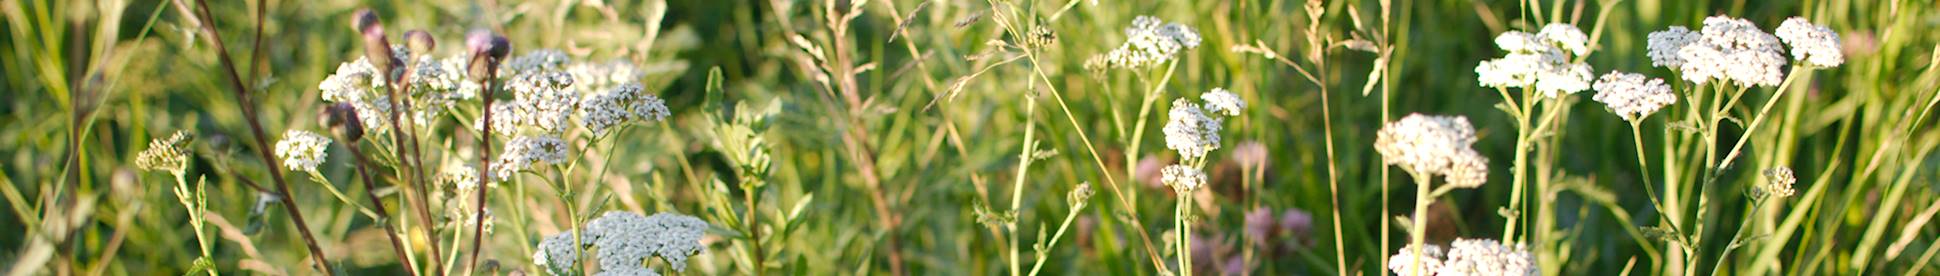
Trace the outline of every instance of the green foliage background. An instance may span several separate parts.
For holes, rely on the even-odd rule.
[[[1331,96],[1336,158],[1325,154],[1320,89],[1290,67],[1228,48],[1258,42],[1293,58],[1309,51],[1302,1],[1015,1],[1016,12],[1036,15],[1057,37],[1042,53],[1043,81],[1026,61],[994,67],[953,91],[954,82],[997,61],[973,58],[999,49],[988,41],[1018,42],[993,21],[992,2],[965,0],[879,0],[867,2],[848,34],[835,36],[824,17],[847,1],[261,1],[211,0],[210,7],[232,57],[249,65],[266,133],[295,129],[322,130],[314,116],[323,106],[316,84],[340,64],[362,55],[360,37],[347,24],[355,9],[374,8],[392,30],[426,29],[439,38],[441,56],[459,52],[468,29],[492,28],[512,39],[516,54],[537,48],[561,48],[581,60],[627,59],[659,70],[642,80],[676,115],[663,124],[636,129],[613,141],[613,175],[573,185],[608,187],[597,209],[694,214],[718,225],[736,210],[741,190],[706,186],[740,182],[726,154],[712,147],[704,100],[707,67],[723,70],[727,102],[780,103],[766,136],[776,165],[761,198],[764,223],[787,223],[764,236],[770,272],[816,275],[892,273],[892,253],[909,274],[1008,274],[1006,235],[978,223],[978,206],[1005,206],[1013,193],[1024,193],[1017,219],[1026,262],[1071,208],[1064,195],[1081,182],[1104,188],[1107,172],[1132,198],[1142,217],[1129,218],[1110,193],[1098,192],[1069,237],[1047,253],[1049,274],[1153,274],[1127,219],[1139,219],[1154,238],[1171,229],[1171,189],[1128,179],[1124,150],[1169,157],[1157,130],[1163,117],[1147,122],[1143,143],[1128,145],[1144,83],[1129,74],[1095,75],[1082,67],[1087,58],[1117,48],[1132,17],[1146,14],[1198,28],[1205,44],[1185,53],[1160,102],[1224,86],[1249,101],[1247,113],[1227,122],[1226,147],[1214,154],[1212,194],[1195,231],[1231,248],[1244,247],[1244,213],[1255,208],[1311,212],[1312,234],[1292,249],[1255,253],[1253,266],[1240,271],[1201,267],[1202,272],[1335,275],[1335,256],[1344,254],[1349,274],[1382,274],[1381,221],[1411,211],[1412,185],[1400,172],[1387,179],[1393,195],[1384,201],[1380,157],[1372,148],[1386,94],[1392,117],[1415,112],[1469,116],[1481,135],[1476,147],[1493,160],[1489,186],[1456,192],[1436,208],[1429,240],[1496,236],[1505,223],[1496,211],[1506,205],[1515,121],[1493,107],[1502,99],[1475,83],[1474,64],[1500,55],[1490,40],[1501,31],[1535,29],[1518,0],[1325,1],[1320,28],[1337,40],[1378,36],[1384,11],[1392,21],[1391,85],[1363,95],[1376,54],[1329,46],[1316,73]],[[152,140],[186,129],[211,145],[191,168],[210,182],[210,205],[218,224],[217,267],[224,272],[310,274],[303,245],[279,208],[250,221],[257,195],[240,182],[269,183],[211,44],[167,1],[11,0],[0,2],[7,37],[0,44],[0,168],[8,211],[0,213],[0,265],[29,273],[180,274],[198,256],[183,209],[174,203],[166,175],[135,170],[132,159]],[[1803,16],[1840,32],[1848,63],[1816,73],[1780,102],[1775,125],[1755,134],[1741,165],[1727,170],[1706,204],[1719,211],[1697,220],[1714,229],[1737,229],[1751,217],[1800,220],[1801,229],[1790,235],[1762,237],[1725,263],[1725,272],[1801,275],[1911,272],[1931,265],[1938,229],[1923,227],[1940,201],[1932,152],[1940,142],[1930,111],[1940,79],[1933,71],[1940,2],[1908,0],[1703,1],[1607,0],[1562,2],[1565,19],[1588,31],[1601,15],[1609,18],[1589,62],[1598,74],[1614,70],[1669,76],[1644,56],[1646,33],[1720,14],[1746,18],[1768,30],[1787,17]],[[1551,175],[1563,189],[1536,202],[1555,209],[1568,263],[1543,265],[1562,275],[1664,273],[1645,255],[1632,231],[1659,217],[1643,192],[1626,124],[1581,93],[1561,131]],[[397,274],[405,269],[385,251],[382,230],[305,179],[289,179],[334,268],[347,272]],[[548,234],[567,228],[560,201],[536,195],[520,205],[541,217],[525,226],[500,220],[482,255],[510,270],[530,262],[508,230],[517,227]],[[851,53],[864,106],[851,106],[815,80],[823,76],[793,36],[827,49]],[[1802,198],[1783,208],[1748,215],[1742,191],[1759,182],[1758,170],[1776,165],[1797,169]],[[709,251],[692,261],[688,274],[752,273],[739,258],[746,234],[724,226],[710,231]],[[1020,190],[1010,188],[1028,127],[1056,154],[1035,164]],[[1261,178],[1244,177],[1228,158],[1236,144],[1261,142],[1272,160]],[[842,131],[861,130],[881,186],[868,185],[844,144]],[[353,179],[339,147],[323,172],[333,179]],[[258,7],[265,4],[260,53],[250,57]],[[1729,231],[1707,231],[1713,244],[1700,254],[1715,258]],[[1047,82],[1069,102],[1069,115],[1046,100]],[[1329,161],[1340,167],[1338,205],[1328,187]],[[1744,101],[1761,104],[1773,93],[1761,87]],[[1736,125],[1724,129],[1725,142],[1745,134]],[[1658,120],[1645,137],[1658,137],[1667,124]],[[1091,153],[1079,136],[1080,130],[1097,144]],[[1343,235],[1330,230],[1338,208]],[[880,194],[890,215],[871,205]],[[1407,242],[1397,227],[1392,249]]]

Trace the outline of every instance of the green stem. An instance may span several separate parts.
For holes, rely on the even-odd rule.
[[[1755,132],[1767,116],[1772,107],[1776,106],[1776,102],[1783,97],[1792,83],[1795,76],[1809,74],[1811,71],[1810,67],[1795,67],[1793,73],[1788,75],[1787,79],[1781,83],[1771,98],[1769,98],[1748,126],[1746,130],[1734,144],[1729,152],[1719,164],[1717,167],[1721,169],[1729,167],[1737,156],[1741,153],[1741,150],[1750,137],[1754,136]]]
[[[1411,173],[1411,177],[1416,180],[1417,192],[1417,196],[1415,208],[1410,228],[1411,244],[1414,252],[1411,258],[1415,262],[1411,269],[1414,272],[1410,275],[1426,275],[1423,270],[1422,260],[1423,252],[1425,245],[1425,216],[1430,203],[1435,199],[1429,195],[1431,192],[1429,187],[1430,179],[1425,175]]]
[[[1072,210],[1068,213],[1047,245],[1038,253],[1036,262],[1027,275],[1036,276],[1048,258],[1049,251],[1053,249],[1074,220],[1088,204],[1079,201]]]

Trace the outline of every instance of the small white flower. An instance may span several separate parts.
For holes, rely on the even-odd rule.
[[[1767,179],[1766,183],[1757,187],[1758,191],[1765,196],[1776,198],[1789,197],[1797,193],[1793,186],[1797,181],[1793,171],[1787,167],[1775,167],[1762,172]]]
[[[1449,186],[1460,188],[1475,188],[1487,183],[1488,177],[1488,159],[1475,151],[1463,151],[1450,158],[1450,166],[1443,174],[1444,180]]]
[[[705,248],[700,242],[709,223],[691,216],[663,213],[645,217],[629,212],[611,211],[588,223],[581,231],[578,244],[574,244],[574,238],[571,232],[560,232],[544,239],[533,257],[535,263],[555,274],[561,274],[577,267],[576,252],[580,247],[591,246],[597,249],[596,260],[603,274],[626,275],[651,275],[653,271],[643,266],[648,258],[659,257],[676,271],[684,271],[688,257],[702,252]]]
[[[1167,147],[1178,152],[1182,159],[1188,159],[1204,157],[1209,152],[1220,147],[1220,137],[1219,132],[1222,128],[1220,119],[1208,116],[1204,109],[1184,98],[1175,100],[1171,109],[1168,114],[1170,118],[1162,130],[1166,138]]]
[[[1589,50],[1589,37],[1579,29],[1569,24],[1548,24],[1539,31],[1536,36],[1544,42],[1569,51],[1571,53],[1579,56],[1588,54]]]
[[[563,133],[570,124],[570,117],[575,110],[579,100],[579,94],[570,90],[575,81],[570,74],[556,71],[548,71],[520,75],[507,83],[507,88],[513,92],[516,101],[520,103],[518,111],[523,120],[521,125],[533,127],[545,133],[554,134]]]
[[[1537,74],[1537,81],[1534,88],[1547,97],[1556,98],[1567,94],[1590,89],[1592,76],[1590,67],[1584,63],[1576,63],[1566,65],[1556,64],[1544,71]]]
[[[1722,16],[1714,16],[1706,19],[1696,41],[1680,48],[1679,54],[1684,63],[1680,68],[1684,79],[1701,85],[1713,81],[1727,81],[1744,86],[1774,86],[1783,80],[1784,73],[1781,68],[1788,62],[1782,53],[1779,39],[1758,29],[1756,25],[1747,20]]]
[[[1238,96],[1223,88],[1215,88],[1210,91],[1201,95],[1201,99],[1205,102],[1205,108],[1216,113],[1222,114],[1226,116],[1239,116],[1244,109],[1246,105],[1245,101]]]
[[[520,136],[505,143],[506,149],[493,164],[494,177],[502,181],[508,180],[518,172],[533,169],[535,165],[563,164],[567,158],[567,144],[559,138],[550,136]]]
[[[1671,89],[1662,79],[1648,78],[1640,74],[1613,71],[1601,77],[1594,85],[1597,93],[1592,100],[1604,103],[1608,108],[1626,121],[1635,121],[1644,119],[1656,111],[1677,101],[1677,96],[1671,93]]]
[[[341,64],[335,73],[325,78],[318,86],[324,101],[336,103],[350,103],[358,112],[358,116],[367,134],[382,134],[391,128],[389,118],[392,107],[387,89],[388,78],[381,77],[374,65],[366,58],[360,57],[358,60]],[[403,74],[400,69],[396,74]]]
[[[572,60],[563,52],[555,49],[538,49],[540,50],[529,51],[524,55],[510,59],[501,66],[503,73],[508,73],[511,75],[520,75],[543,71],[555,71],[561,69]]]
[[[1131,26],[1124,30],[1128,40],[1117,49],[1093,58],[1094,61],[1089,62],[1117,68],[1140,68],[1158,65],[1174,59],[1181,50],[1194,49],[1203,41],[1194,28],[1175,23],[1165,23],[1155,17],[1141,16],[1134,19]]]
[[[1511,245],[1488,239],[1457,239],[1451,243],[1438,275],[1536,275],[1540,273],[1533,254],[1520,244]]]
[[[1685,61],[1679,53],[1682,48],[1696,41],[1700,35],[1683,26],[1672,26],[1665,30],[1648,33],[1647,55],[1652,61],[1653,66],[1669,68],[1676,70],[1681,68]]]
[[[1188,166],[1175,164],[1165,167],[1162,171],[1162,181],[1183,196],[1187,192],[1195,191],[1207,183],[1207,177],[1202,171]]]
[[[1508,53],[1501,58],[1483,61],[1475,69],[1478,84],[1485,87],[1531,89],[1553,98],[1589,89],[1591,78],[1590,67],[1585,63],[1571,61],[1571,55],[1581,56],[1589,52],[1587,36],[1575,27],[1565,24],[1552,24],[1544,27],[1537,35],[1513,30],[1496,36],[1495,44]]]
[[[1839,35],[1828,27],[1812,23],[1801,17],[1793,17],[1784,21],[1775,32],[1778,37],[1791,47],[1791,53],[1794,59],[1809,65],[1819,67],[1836,67],[1844,62]]]
[[[1435,275],[1443,266],[1444,251],[1440,246],[1425,243],[1420,249],[1419,256],[1414,245],[1404,246],[1388,259],[1388,268],[1392,273],[1403,276],[1420,275]],[[1419,269],[1416,268],[1419,263]]]
[[[1450,186],[1472,188],[1486,181],[1487,159],[1470,147],[1476,140],[1473,127],[1465,117],[1424,115],[1416,113],[1386,125],[1378,131],[1374,146],[1386,164],[1399,166],[1423,178],[1442,175]]]
[[[327,147],[332,143],[332,139],[315,133],[299,130],[287,130],[283,138],[276,145],[276,155],[282,156],[285,167],[293,171],[315,172],[318,166],[325,162],[327,157]]]

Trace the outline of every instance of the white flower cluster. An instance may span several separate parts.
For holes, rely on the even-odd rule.
[[[545,238],[533,256],[533,261],[555,275],[571,274],[571,269],[578,267],[576,256],[579,250],[588,246],[597,248],[597,261],[602,275],[658,275],[653,271],[643,266],[647,259],[657,256],[663,259],[676,271],[684,271],[687,257],[700,253],[705,247],[699,242],[709,224],[695,217],[668,213],[661,213],[645,217],[629,212],[611,211],[590,222],[580,231],[579,244],[574,244],[574,238],[571,232],[561,232]]]
[[[1247,104],[1236,95],[1222,88],[1215,88],[1201,96],[1205,103],[1203,107],[1185,98],[1175,99],[1168,114],[1169,119],[1162,130],[1165,136],[1167,147],[1178,152],[1182,159],[1204,158],[1209,151],[1221,148],[1221,139],[1220,132],[1225,116],[1239,116]]]
[[[1412,245],[1401,249],[1398,253],[1390,257],[1389,266],[1390,271],[1400,275],[1416,275],[1415,264],[1420,261],[1422,275],[1456,276],[1479,275],[1536,275],[1540,273],[1533,254],[1520,244],[1511,245],[1488,239],[1458,239],[1453,241],[1445,252],[1441,247],[1433,245],[1424,245],[1422,254],[1415,256],[1415,249]]]
[[[177,131],[167,138],[152,140],[148,148],[139,153],[136,159],[136,166],[141,169],[166,171],[179,175],[184,173],[188,165],[188,159],[191,151],[188,144],[192,138],[186,131]]]
[[[438,59],[428,55],[421,55],[414,63],[413,68],[408,77],[410,87],[409,91],[412,107],[411,117],[416,124],[425,125],[435,120],[436,117],[453,108],[458,101],[469,100],[475,98],[479,89],[476,83],[468,81],[466,68],[468,60],[463,57],[452,57],[444,59]]]
[[[1239,116],[1247,104],[1240,97],[1223,88],[1215,88],[1210,91],[1201,95],[1201,99],[1205,102],[1205,109],[1227,116]]]
[[[1572,57],[1579,57],[1589,52],[1587,35],[1575,27],[1565,24],[1549,24],[1535,34],[1517,31],[1506,32],[1496,37],[1495,42],[1499,48],[1509,53],[1505,57],[1481,62],[1476,68],[1478,82],[1484,87],[1533,89],[1548,97],[1554,97],[1589,89],[1592,76],[1590,66],[1581,62],[1572,62]]]
[[[1200,170],[1189,166],[1176,164],[1170,165],[1162,169],[1162,180],[1167,186],[1171,187],[1182,196],[1189,192],[1194,191],[1204,186],[1208,182],[1208,177]]]
[[[1797,181],[1793,171],[1787,167],[1775,167],[1762,172],[1767,179],[1766,183],[1757,187],[1757,191],[1763,196],[1778,198],[1789,197],[1797,193],[1793,186]]]
[[[1464,188],[1478,187],[1487,181],[1488,159],[1470,147],[1476,140],[1474,128],[1464,116],[1435,116],[1416,113],[1387,124],[1377,132],[1377,137],[1374,145],[1386,164],[1398,165],[1419,177],[1443,176],[1448,185]]]
[[[1685,62],[1679,53],[1684,46],[1696,41],[1699,36],[1684,26],[1671,26],[1668,30],[1652,32],[1647,35],[1647,55],[1652,61],[1653,66],[1669,68],[1681,68]]]
[[[519,172],[531,169],[536,165],[562,164],[567,160],[567,143],[560,138],[551,136],[519,136],[507,142],[505,151],[492,164],[493,177],[499,181],[508,181]]]
[[[493,114],[491,125],[493,133],[508,136],[531,134],[562,135],[575,123],[595,135],[603,135],[613,127],[636,121],[660,121],[671,114],[664,101],[647,93],[637,80],[645,74],[630,62],[618,61],[599,63],[573,63],[561,52],[554,50],[538,50],[508,61],[504,68],[509,75],[506,88],[513,92],[514,98],[507,102],[497,102],[490,107]],[[485,123],[481,120],[473,127],[482,129]]]
[[[1206,156],[1209,151],[1219,148],[1221,137],[1219,133],[1222,127],[1222,120],[1209,114],[1197,104],[1186,99],[1181,98],[1174,101],[1168,114],[1170,118],[1162,130],[1165,135],[1167,147],[1177,151],[1182,159],[1192,159]]]
[[[379,134],[391,129],[389,118],[393,108],[388,85],[393,80],[406,79],[410,87],[399,87],[399,93],[407,93],[413,107],[409,116],[411,122],[421,125],[428,124],[451,108],[456,101],[474,99],[479,91],[478,85],[467,80],[468,56],[461,55],[440,59],[427,55],[420,55],[413,59],[410,50],[402,45],[391,45],[395,60],[409,62],[409,76],[403,67],[393,73],[389,78],[381,77],[380,69],[366,57],[359,57],[356,61],[342,63],[332,75],[326,77],[318,86],[324,101],[336,103],[350,103],[357,111],[366,133]]]
[[[445,218],[451,227],[471,227],[477,224],[481,219],[475,216],[479,213],[475,205],[474,197],[478,186],[478,174],[476,168],[467,164],[455,164],[445,168],[440,177],[441,187],[451,187],[450,191],[444,196]],[[495,217],[488,207],[482,211],[484,225],[481,230],[485,233],[493,233]],[[493,187],[497,186],[495,182],[487,184]]]
[[[663,100],[655,96],[644,93],[644,88],[636,83],[627,83],[615,87],[608,91],[582,98],[579,104],[578,118],[581,125],[596,135],[603,135],[611,127],[634,121],[661,121],[671,114]]]
[[[282,156],[285,167],[293,171],[315,172],[318,166],[325,162],[328,154],[326,149],[333,141],[332,139],[312,132],[300,130],[287,130],[282,140],[278,141],[275,149],[278,156]]]
[[[1791,46],[1790,51],[1794,59],[1807,65],[1819,67],[1836,67],[1844,62],[1839,35],[1828,27],[1812,23],[1801,17],[1793,17],[1784,21],[1775,31],[1777,36],[1787,44]]]
[[[1395,274],[1403,276],[1423,276],[1436,275],[1443,266],[1442,261],[1445,257],[1443,250],[1440,246],[1425,243],[1418,255],[1415,245],[1408,245],[1403,247],[1394,255],[1389,258],[1388,269]]]
[[[1604,103],[1610,110],[1627,121],[1636,121],[1644,119],[1656,111],[1677,101],[1677,96],[1671,93],[1671,89],[1662,79],[1654,78],[1648,78],[1641,74],[1614,71],[1601,76],[1594,85],[1597,94],[1593,96],[1593,100]]]
[[[1133,20],[1132,25],[1124,30],[1128,40],[1118,48],[1106,53],[1092,57],[1088,63],[1090,67],[1102,69],[1102,67],[1121,68],[1144,68],[1159,65],[1176,58],[1179,52],[1184,49],[1194,49],[1202,42],[1200,36],[1193,28],[1177,23],[1166,23],[1156,17],[1140,16]]]
[[[322,99],[327,102],[338,103],[350,103],[356,110],[365,132],[369,134],[384,134],[391,128],[389,117],[392,107],[388,89],[389,82],[398,78],[403,73],[400,69],[388,77],[381,76],[380,70],[365,57],[359,57],[357,60],[340,64],[335,73],[327,77],[318,84]],[[398,45],[393,45],[393,53],[397,60],[408,60],[408,50]]]
[[[1762,31],[1750,21],[1726,16],[1713,16],[1705,19],[1703,28],[1695,33],[1676,31],[1682,27],[1675,27],[1670,31],[1653,33],[1651,46],[1653,50],[1663,47],[1677,47],[1678,60],[1659,64],[1678,64],[1673,68],[1682,73],[1683,79],[1699,84],[1715,81],[1723,82],[1727,81],[1743,86],[1774,86],[1783,80],[1784,73],[1781,68],[1788,63],[1782,54],[1779,39]],[[1671,42],[1688,41],[1680,46]],[[1672,37],[1680,34],[1685,37]]]

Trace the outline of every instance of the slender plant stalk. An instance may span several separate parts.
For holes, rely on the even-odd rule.
[[[338,137],[345,141],[346,148],[348,148],[356,161],[355,166],[357,172],[362,179],[365,187],[365,193],[378,214],[377,221],[383,226],[383,230],[390,242],[399,261],[403,263],[410,275],[419,275],[417,268],[410,260],[409,254],[390,219],[389,213],[385,209],[381,197],[377,195],[375,182],[375,178],[370,174],[368,161],[361,150],[358,142],[347,137]],[[356,118],[345,118],[352,120]]]
[[[1748,126],[1745,131],[1730,149],[1728,154],[1722,159],[1717,167],[1721,169],[1730,167],[1733,161],[1741,152],[1741,150],[1750,137],[1754,136],[1758,128],[1767,116],[1772,107],[1776,106],[1777,101],[1783,97],[1790,89],[1788,89],[1796,76],[1809,74],[1813,71],[1809,67],[1795,66],[1794,69],[1775,91],[1773,96],[1769,98]]]
[[[1424,218],[1427,213],[1427,209],[1434,199],[1430,194],[1429,184],[1431,179],[1424,175],[1416,174],[1411,173],[1411,177],[1415,179],[1417,189],[1417,195],[1414,213],[1410,227],[1411,245],[1414,250],[1413,254],[1410,258],[1415,263],[1412,265],[1413,275],[1425,275],[1422,266],[1425,243],[1425,222]]]
[[[237,103],[249,127],[259,155],[268,166],[268,171],[283,205],[304,242],[318,270],[327,275],[335,275],[334,271],[328,268],[328,262],[305,221],[282,174],[282,164],[272,151],[262,128],[259,117],[255,109],[255,101],[242,81],[235,63],[228,54],[220,35],[215,28],[212,14],[208,9],[207,0],[197,0],[197,9],[190,9],[184,0],[173,0],[176,7],[186,13],[199,13],[201,16],[188,16],[195,20],[217,51],[220,64],[225,68],[231,89],[238,99]]]
[[[1018,156],[1019,160],[1016,176],[1013,181],[1012,198],[1010,209],[1010,213],[1015,214],[1020,212],[1021,206],[1021,200],[1024,193],[1024,185],[1027,178],[1030,165],[1035,159],[1033,155],[1037,141],[1035,139],[1035,128],[1031,122],[1035,119],[1036,102],[1034,96],[1025,101],[1027,112],[1024,141],[1020,148]],[[1017,232],[1017,220],[1014,218],[1006,221],[1006,228],[1011,235],[1009,243],[1009,262],[1012,276],[1018,275],[1022,272],[1019,261],[1019,241],[1022,237]]]
[[[474,219],[474,225],[472,241],[473,247],[467,262],[467,272],[476,273],[478,256],[482,248],[483,213],[489,189],[488,181],[491,177],[490,170],[491,147],[493,118],[491,108],[495,88],[493,84],[497,74],[496,65],[487,68],[487,76],[476,80],[481,88],[482,108],[481,131],[477,134],[481,140],[478,149],[479,164],[476,169],[478,178]],[[473,56],[474,61],[467,64],[476,64],[476,59],[488,59],[489,64],[497,64],[497,61],[491,61],[492,57],[485,57],[481,52]],[[515,210],[522,210],[515,205]]]
[[[1088,204],[1085,202],[1079,201],[1063,220],[1057,230],[1048,243],[1037,255],[1036,261],[1029,273],[1027,275],[1036,276],[1046,262],[1048,258],[1049,251],[1055,247],[1070,225],[1074,220]]]

